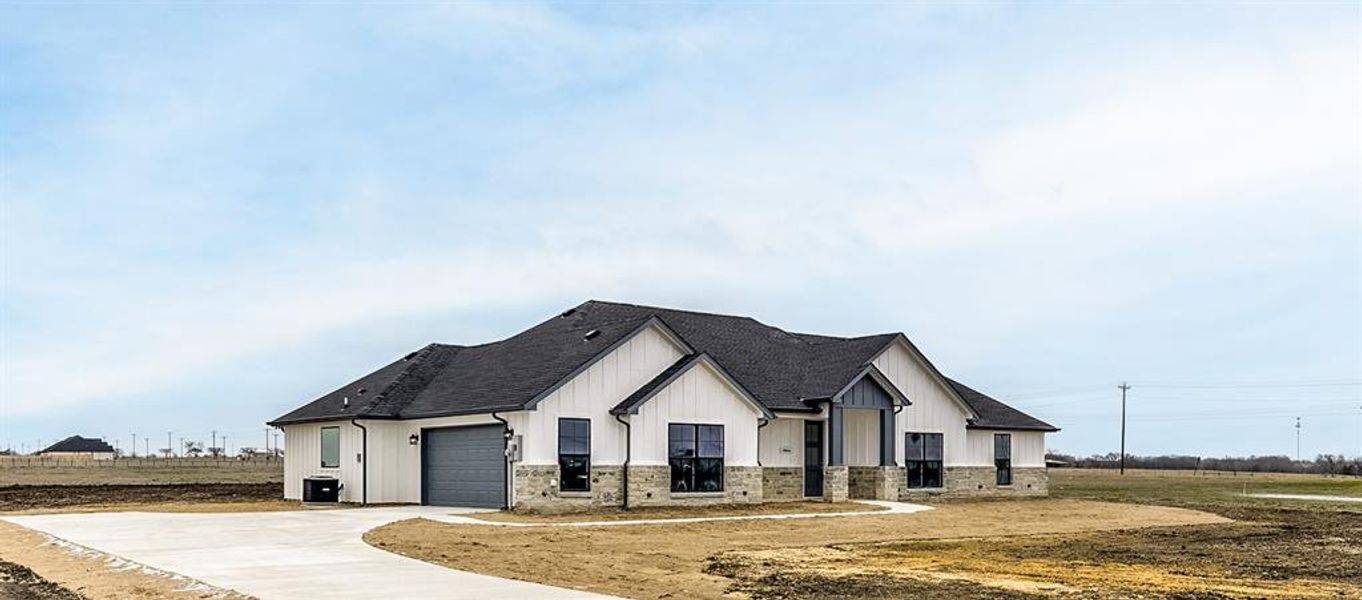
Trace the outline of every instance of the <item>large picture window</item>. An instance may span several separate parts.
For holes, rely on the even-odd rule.
[[[590,419],[563,418],[558,421],[559,432],[558,447],[560,475],[560,491],[590,491],[590,468],[591,436]]]
[[[321,468],[340,468],[340,436],[339,427],[331,427],[324,427],[320,429]]]
[[[907,472],[907,488],[941,488],[943,476],[943,433],[915,433],[911,432],[906,435],[905,456]]]
[[[1011,434],[994,434],[994,448],[996,475],[996,484],[1000,486],[1012,485],[1012,464],[1011,459],[1012,455],[1011,438]]]
[[[723,425],[670,424],[668,442],[672,492],[723,492],[724,448]]]

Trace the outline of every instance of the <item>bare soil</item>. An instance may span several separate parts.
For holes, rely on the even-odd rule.
[[[531,523],[556,523],[659,519],[681,519],[707,517],[751,516],[779,514],[810,514],[856,512],[875,512],[887,510],[883,507],[862,503],[789,502],[705,507],[658,507],[634,508],[627,511],[616,509],[605,509],[594,511],[570,513],[538,513],[531,511],[500,512],[468,515],[476,519],[495,522]]]
[[[634,598],[724,598],[731,593],[761,595],[773,586],[766,572],[749,569],[742,553],[784,549],[797,557],[803,552],[824,552],[831,547],[949,538],[1073,534],[1154,527],[1227,523],[1228,519],[1193,510],[1076,500],[1039,499],[945,504],[931,511],[906,515],[872,515],[815,519],[660,524],[602,528],[501,528],[472,525],[452,525],[417,519],[392,524],[370,531],[364,539],[377,547],[452,568]],[[914,594],[914,587],[947,591],[953,587],[992,593],[993,588],[968,581],[930,581],[920,584],[888,580],[892,586],[867,597],[900,597]],[[845,580],[833,585],[805,577],[807,593],[788,597],[824,598],[842,596]],[[874,586],[878,573],[849,572],[836,574]],[[956,588],[951,597],[988,597],[962,593]]]
[[[1321,598],[1362,597],[1362,519],[1342,513],[1254,509],[1258,514],[1240,513],[1253,520],[1226,524],[1132,530],[1116,535],[1107,532],[1046,536],[837,545],[826,547],[729,552],[714,558],[709,570],[740,582],[733,589],[761,599],[817,598],[832,595],[845,598],[879,598],[907,594],[929,598],[985,597],[1016,598],[1073,594],[1085,598],[1175,597],[1198,598]]]
[[[0,461],[0,486],[35,486],[66,485],[79,486],[102,485],[222,484],[229,483],[254,484],[283,482],[282,463],[228,462],[209,464],[191,461],[179,462],[173,459],[168,461],[91,461],[87,466],[16,466]]]
[[[90,600],[135,600],[171,598],[216,598],[241,599],[245,596],[168,574],[140,568],[92,551],[77,551],[51,543],[51,539],[44,534],[0,520],[0,563],[18,563],[31,570],[41,581],[10,587],[29,594],[14,597],[59,600],[86,598]],[[6,598],[4,584],[0,582],[0,598]]]
[[[85,600],[82,596],[42,578],[26,567],[15,563],[0,560],[0,600]]]
[[[80,508],[88,510],[116,510],[120,507],[156,505],[155,510],[178,507],[185,508],[206,503],[241,503],[280,502],[284,492],[281,483],[228,483],[220,484],[122,485],[24,485],[0,487],[0,512],[23,512],[65,510]],[[296,509],[298,503],[290,503]]]

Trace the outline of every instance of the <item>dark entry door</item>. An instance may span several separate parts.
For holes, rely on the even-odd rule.
[[[505,506],[505,492],[506,486],[503,429],[501,425],[424,430],[421,442],[423,453],[423,503],[433,505],[500,508]]]
[[[805,497],[823,497],[823,421],[806,421],[804,425],[804,493]]]

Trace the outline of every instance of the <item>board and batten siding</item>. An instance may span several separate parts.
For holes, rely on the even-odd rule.
[[[896,463],[902,466],[905,434],[911,432],[943,434],[944,464],[949,465],[964,465],[967,461],[966,421],[970,414],[928,369],[902,342],[895,342],[872,362],[912,403],[903,409],[896,419],[895,452]]]
[[[844,416],[843,448],[845,464],[849,466],[880,466],[880,428],[881,410],[845,409],[841,412]]]
[[[777,418],[758,430],[760,460],[763,466],[772,467],[796,467],[803,465],[803,430],[805,419]]]
[[[361,452],[360,431],[347,421],[298,424],[284,427],[285,443],[284,470],[286,499],[302,500],[302,479],[311,476],[328,476],[338,478],[342,485],[339,496],[341,502],[359,502],[361,498],[360,464],[355,455]],[[323,427],[339,427],[340,439],[339,468],[321,468],[321,431]]]
[[[1017,431],[969,429],[967,433],[968,454],[964,466],[994,466],[994,454],[993,437],[995,433],[1006,433],[1012,436],[1012,467],[1045,467],[1045,455],[1044,432],[1034,431]]]
[[[682,358],[684,352],[657,327],[650,327],[640,332],[542,400],[533,410],[526,412],[523,463],[530,465],[554,465],[558,464],[557,447],[558,418],[585,418],[591,421],[592,465],[619,465],[624,463],[625,427],[608,412],[638,389]]]
[[[640,406],[638,413],[629,417],[632,425],[632,465],[668,465],[668,425],[672,423],[716,424],[724,426],[725,466],[757,466],[758,419],[763,415],[754,408],[717,373],[706,364],[700,363],[685,372]]]
[[[420,442],[416,445],[410,444],[410,436],[428,428],[499,424],[487,414],[398,421],[359,419],[359,423],[368,429],[368,488],[367,499],[368,503],[421,503],[421,457]],[[356,455],[362,455],[364,446],[363,432],[347,420],[285,426],[285,499],[301,500],[302,478],[315,475],[333,476],[339,478],[343,486],[340,493],[341,502],[363,502],[364,473],[362,460]],[[340,468],[326,469],[320,468],[320,430],[328,426],[340,427]],[[513,429],[521,434],[525,419],[525,412],[503,414]]]

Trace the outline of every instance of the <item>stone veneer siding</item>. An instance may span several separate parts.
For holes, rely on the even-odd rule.
[[[762,471],[763,502],[776,502],[799,501],[805,499],[804,492],[803,467],[764,467]]]
[[[1043,467],[1013,467],[1013,484],[1008,486],[996,486],[996,472],[994,467],[956,467],[946,466],[944,476],[944,488],[932,489],[907,489],[905,480],[901,477],[899,491],[900,499],[907,501],[937,498],[1011,497],[1030,496],[1044,496],[1048,494],[1048,470]]]
[[[514,471],[515,508],[548,513],[582,511],[603,507],[620,506],[622,502],[622,468],[618,466],[591,466],[591,490],[584,492],[560,492],[558,483],[559,465],[535,465],[515,464]]]
[[[872,467],[857,466],[848,468],[849,490],[850,499],[898,500],[900,495],[900,487],[906,485],[904,481],[906,474],[903,467],[889,466],[878,466]]]
[[[849,468],[845,466],[824,466],[824,500],[831,502],[841,502],[849,499]]]
[[[763,502],[763,469],[759,467],[726,466],[724,470],[724,490],[720,492],[674,493],[670,491],[670,466],[630,466],[628,475],[629,483],[628,501],[631,507],[659,506],[698,506],[719,504],[758,503]]]

